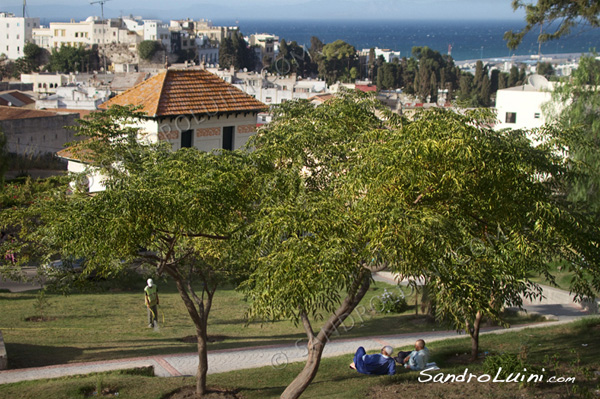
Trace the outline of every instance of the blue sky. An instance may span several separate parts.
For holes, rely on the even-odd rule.
[[[218,1],[178,0],[174,2],[166,2],[162,0],[108,0],[105,5],[105,14],[109,17],[132,14],[140,15],[149,18],[183,18],[188,17],[214,19],[384,19],[434,19],[449,20],[470,19],[487,20],[510,19],[523,19],[523,12],[513,12],[509,0],[327,0],[222,0]],[[28,0],[28,15],[54,19],[80,18],[93,14],[101,14],[99,5],[90,5],[88,0]],[[21,14],[22,0],[3,0],[0,9]]]

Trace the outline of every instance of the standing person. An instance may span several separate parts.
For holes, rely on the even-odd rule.
[[[157,286],[153,282],[153,280],[149,278],[147,281],[147,285],[144,290],[145,292],[145,303],[147,307],[148,315],[148,327],[151,328],[158,324],[158,308],[159,300]]]
[[[390,346],[384,346],[381,350],[381,354],[367,355],[363,347],[359,347],[352,362],[349,367],[363,374],[372,375],[395,375],[395,360],[391,357],[394,349]]]
[[[415,370],[417,371],[426,369],[425,367],[429,360],[429,349],[425,345],[425,341],[422,339],[420,339],[415,342],[415,350],[408,352],[398,352],[398,356],[394,359],[406,368],[411,370]]]

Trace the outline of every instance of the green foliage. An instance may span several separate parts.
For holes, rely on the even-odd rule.
[[[570,199],[582,209],[589,211],[600,217],[600,94],[600,62],[593,56],[581,57],[578,69],[573,72],[570,79],[556,86],[552,96],[553,100],[544,110],[548,117],[557,123],[557,127],[553,132],[553,136],[560,144],[561,148],[569,157],[574,172],[570,176],[568,192]]]
[[[312,74],[314,67],[311,61],[310,54],[294,40],[288,44],[283,38],[280,44],[280,49],[278,57],[274,61],[270,68],[271,72],[280,75],[286,75],[290,73],[295,73],[301,76],[309,76]]]
[[[373,258],[365,251],[367,247],[355,198],[356,190],[360,190],[360,184],[349,179],[345,171],[354,167],[358,148],[368,144],[365,137],[368,132],[386,126],[374,113],[380,107],[373,97],[356,94],[344,93],[323,106],[315,107],[306,101],[287,102],[274,109],[275,121],[252,137],[253,155],[259,167],[261,209],[252,226],[253,238],[248,250],[256,258],[249,262],[255,266],[252,275],[242,286],[251,300],[250,316],[269,319],[287,318],[299,323],[302,312],[316,318],[318,314],[334,312],[345,295],[353,296],[362,279],[361,272],[364,268],[360,260]]]
[[[540,295],[537,287],[528,280],[527,273],[533,271],[546,274],[549,258],[565,258],[575,274],[571,288],[582,295],[588,295],[600,285],[600,275],[595,265],[600,259],[596,245],[599,235],[598,227],[584,214],[573,209],[563,196],[556,194],[570,169],[562,157],[555,155],[556,148],[549,144],[533,148],[524,132],[496,132],[486,126],[495,116],[480,110],[463,114],[440,110],[419,113],[415,121],[389,133],[385,131],[372,131],[371,141],[381,144],[369,148],[360,158],[365,164],[351,169],[353,177],[364,183],[363,190],[367,195],[363,204],[374,212],[361,224],[368,227],[367,237],[371,251],[379,254],[401,275],[428,278],[438,317],[450,319],[460,330],[472,326],[478,311],[491,320],[501,320],[500,311],[504,305],[522,306],[522,295],[533,297]]]
[[[319,77],[326,80],[329,84],[333,84],[338,81],[349,82],[353,81],[351,72],[352,68],[358,66],[358,58],[355,47],[341,40],[337,40],[323,46],[321,54],[318,63],[318,67]]]
[[[160,50],[161,46],[157,41],[151,40],[145,40],[140,42],[138,46],[138,54],[141,59],[148,61],[152,60],[157,51]]]
[[[541,0],[532,3],[521,0],[512,0],[512,6],[514,10],[524,8],[526,13],[525,20],[527,25],[519,32],[509,31],[505,33],[504,38],[507,42],[508,47],[514,49],[521,43],[525,35],[537,26],[546,27],[552,30],[543,32],[538,35],[538,42],[546,42],[550,40],[555,40],[570,33],[571,29],[579,24],[583,23],[595,28],[600,27],[600,20],[598,17],[600,13],[600,4],[596,1]]]
[[[52,305],[46,294],[46,289],[41,289],[37,294],[33,306],[37,316],[39,317],[42,322],[46,319],[47,311]]]
[[[499,378],[506,379],[511,374],[522,373],[524,369],[531,370],[525,362],[518,354],[506,352],[505,353],[487,356],[483,363],[483,373],[495,376],[499,371]]]
[[[382,313],[402,313],[408,309],[408,305],[404,296],[398,295],[397,293],[391,292],[386,289],[375,301],[374,307],[377,312]]]
[[[551,63],[547,62],[539,62],[537,65],[537,71],[536,69],[537,74],[547,77],[554,75],[554,69]]]
[[[77,47],[67,46],[62,46],[52,50],[48,67],[51,72],[70,73],[80,71],[89,70],[98,64],[97,46],[91,50],[87,50],[82,46]]]
[[[237,70],[245,68],[251,71],[256,67],[256,56],[253,48],[249,47],[247,42],[245,41],[241,32],[237,32],[230,38],[225,38],[221,43],[219,50],[219,65],[223,68],[228,68],[232,66]]]
[[[84,273],[109,276],[133,263],[143,263],[151,266],[157,275],[166,274],[175,280],[178,290],[197,331],[202,368],[198,375],[199,390],[205,389],[207,323],[215,291],[225,281],[235,280],[243,266],[238,260],[235,236],[247,222],[248,210],[255,201],[250,188],[254,174],[249,168],[248,154],[232,151],[206,153],[192,148],[173,152],[168,142],[149,138],[140,131],[139,124],[144,115],[133,108],[114,106],[105,112],[92,114],[90,118],[82,120],[75,129],[90,140],[78,142],[72,151],[86,162],[87,168],[82,174],[71,176],[75,181],[75,188],[65,185],[47,194],[43,201],[36,197],[29,206],[7,212],[8,220],[15,226],[16,250],[19,254],[32,247],[45,258],[86,259]],[[77,181],[101,172],[106,190],[90,196],[85,185],[79,190]],[[198,294],[192,283],[200,279],[202,285]]]

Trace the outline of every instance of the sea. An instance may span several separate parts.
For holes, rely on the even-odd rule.
[[[530,32],[516,50],[510,50],[503,38],[505,32],[511,30],[519,30],[524,26],[524,22],[519,20],[501,21],[461,21],[457,20],[447,21],[393,21],[289,20],[282,21],[270,20],[213,20],[213,25],[239,26],[241,32],[245,35],[256,33],[267,33],[276,35],[288,42],[294,41],[309,48],[312,35],[317,37],[326,44],[340,39],[354,46],[357,50],[368,49],[373,47],[400,51],[402,56],[410,57],[414,46],[426,46],[447,55],[450,45],[452,57],[458,61],[467,60],[510,57],[514,55],[537,55],[539,50],[536,33]],[[583,27],[573,30],[569,36],[542,44],[541,54],[586,53],[600,48],[600,28],[595,29]]]

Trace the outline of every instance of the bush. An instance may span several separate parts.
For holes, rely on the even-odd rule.
[[[508,353],[496,354],[486,357],[483,363],[483,369],[484,373],[495,377],[497,372],[500,379],[505,379],[513,373],[513,378],[517,373],[534,374],[540,374],[541,372],[538,367],[533,366],[527,362],[527,349],[522,349],[521,354]]]
[[[379,296],[373,298],[371,305],[374,310],[380,313],[401,313],[408,309],[408,305],[404,296],[389,291],[385,289],[383,294]]]
[[[149,61],[154,57],[155,53],[159,50],[160,46],[158,42],[150,40],[143,40],[138,46],[138,54],[140,58],[144,60]]]

